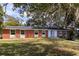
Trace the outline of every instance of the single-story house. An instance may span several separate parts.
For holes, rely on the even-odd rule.
[[[41,29],[43,28],[38,29],[34,28],[29,26],[30,27],[26,26],[5,26],[3,29],[2,37],[3,39],[7,39],[20,38],[24,38],[22,39],[29,38],[55,38],[62,37],[63,35],[63,37],[67,35],[67,30],[63,29],[56,29],[52,28],[54,29],[47,28]]]
[[[10,39],[15,38],[37,38],[48,37],[48,34],[47,29],[35,29],[31,27],[21,26],[7,26],[3,28],[3,32],[2,37],[3,39],[7,39],[12,38]]]

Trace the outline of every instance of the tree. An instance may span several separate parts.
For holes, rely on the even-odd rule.
[[[62,4],[62,9],[64,10],[65,14],[65,20],[64,18],[65,22],[65,28],[69,29],[68,30],[68,35],[67,39],[69,40],[73,40],[74,36],[75,36],[74,31],[75,33],[75,10],[76,10],[74,6],[74,4],[64,4],[66,5]]]
[[[78,8],[79,8],[79,5],[77,4],[70,4],[72,3],[63,4],[61,3],[62,4],[58,3],[49,4],[51,3],[47,4],[42,4],[40,3],[36,4],[28,4],[29,6],[28,10],[30,13],[31,14],[32,13],[33,14],[32,17],[34,19],[28,22],[33,22],[33,24],[38,25],[42,25],[40,24],[46,25],[46,23],[49,23],[49,25],[55,24],[58,25],[59,29],[60,27],[68,29],[69,33],[68,31],[68,37],[66,37],[70,40],[73,40],[74,36],[75,29],[76,25],[75,25],[78,19],[77,15],[74,13],[76,13]],[[26,4],[15,4],[20,6],[22,6],[20,5],[26,6]],[[63,21],[62,22],[61,18],[64,17]],[[40,22],[42,20],[44,22]],[[42,23],[46,22],[45,23],[45,24]],[[40,21],[38,22],[39,19]]]
[[[19,20],[17,20],[13,17],[8,15],[6,15],[8,19],[7,20],[4,24],[4,26],[17,26],[21,25],[19,22]]]
[[[3,10],[2,6],[0,4],[0,38],[2,38],[2,30],[3,18],[4,13]]]

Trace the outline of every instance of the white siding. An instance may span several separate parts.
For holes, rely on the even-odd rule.
[[[51,30],[48,30],[48,36],[50,39],[51,35]]]
[[[57,38],[57,30],[54,30],[54,38]]]
[[[14,35],[10,35],[11,40],[12,39],[17,37]]]
[[[57,38],[57,30],[48,30],[48,37],[51,38]]]

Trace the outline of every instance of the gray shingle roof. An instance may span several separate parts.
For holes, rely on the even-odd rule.
[[[13,29],[17,30],[15,29],[23,30],[27,30],[38,29],[50,29],[61,30],[66,30],[68,29],[64,29],[52,28],[34,28],[30,26],[4,26],[3,30],[4,29]]]
[[[18,29],[25,30],[29,29],[29,30],[34,28],[30,27],[32,26],[5,26],[4,29]]]

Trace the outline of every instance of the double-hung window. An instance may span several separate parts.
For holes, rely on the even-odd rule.
[[[24,35],[24,30],[21,30],[21,34]]]
[[[38,30],[34,31],[34,36],[37,37],[38,37],[38,31],[36,31]]]
[[[15,30],[11,30],[11,35],[15,35]]]
[[[46,31],[44,29],[42,32],[42,37],[46,37]]]

